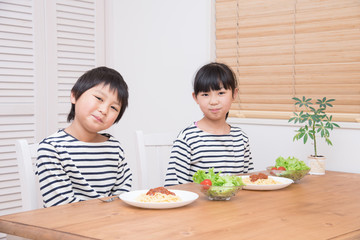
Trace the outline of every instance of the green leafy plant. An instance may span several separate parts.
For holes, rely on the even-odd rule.
[[[313,107],[312,99],[304,97],[301,99],[295,97],[291,98],[296,102],[294,104],[300,108],[305,108],[305,111],[302,111],[299,113],[294,112],[294,117],[290,118],[288,122],[301,123],[305,124],[297,130],[297,134],[294,136],[293,141],[303,139],[304,145],[309,139],[313,140],[314,150],[314,157],[318,157],[317,150],[317,135],[320,135],[320,137],[325,139],[325,140],[328,145],[333,145],[329,138],[330,136],[330,131],[334,129],[334,127],[341,127],[332,121],[332,116],[325,113],[326,109],[329,107],[334,107],[331,103],[335,101],[335,99],[326,99],[326,96],[322,99],[317,99],[316,103],[317,107]]]

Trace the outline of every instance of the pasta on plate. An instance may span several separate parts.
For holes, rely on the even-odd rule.
[[[282,182],[279,182],[273,179],[274,178],[269,178],[267,174],[261,173],[257,173],[259,174],[253,174],[248,177],[243,179],[243,182],[248,185],[267,185],[282,184]]]
[[[278,184],[282,184],[282,182],[277,181],[271,178],[263,179],[257,179],[257,180],[253,182],[249,179],[251,178],[244,178],[242,179],[245,184],[254,185],[269,185]]]
[[[151,189],[145,194],[141,194],[136,200],[140,202],[160,203],[173,202],[179,202],[181,201],[180,197],[176,196],[176,194],[175,193],[170,191],[163,187],[159,187],[157,188]]]
[[[167,202],[177,202],[181,201],[180,197],[179,197],[175,195],[169,195],[161,193],[155,193],[154,195],[150,195],[142,194],[137,198],[137,201],[142,202],[156,202],[160,203]]]

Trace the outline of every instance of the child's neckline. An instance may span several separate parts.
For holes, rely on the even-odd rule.
[[[232,129],[231,125],[228,124],[229,127],[229,131],[226,133],[220,134],[212,133],[203,129],[198,126],[198,121],[195,121],[194,123],[195,127],[202,131],[202,132],[210,135],[223,136],[227,136],[231,134],[231,129]]]
[[[111,135],[106,133],[98,133],[101,135],[105,137],[106,139],[104,141],[92,142],[83,141],[77,138],[71,134],[66,131],[65,132],[65,128],[60,130],[62,131],[67,135],[71,137],[77,141],[89,144],[95,144],[104,143],[108,141],[111,137]]]

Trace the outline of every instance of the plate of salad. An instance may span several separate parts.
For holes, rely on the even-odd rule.
[[[200,188],[202,193],[203,193],[207,196],[209,200],[230,200],[230,198],[236,195],[242,188],[245,185],[242,180],[241,176],[229,175],[225,175],[221,174],[221,171],[215,174],[214,168],[210,168],[207,173],[203,170],[198,170],[193,176],[193,181],[198,184]]]

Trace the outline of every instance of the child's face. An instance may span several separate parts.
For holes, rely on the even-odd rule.
[[[94,133],[107,129],[112,126],[116,119],[119,113],[122,104],[118,102],[116,91],[112,91],[109,86],[98,85],[92,88],[91,88],[86,91],[77,99],[71,93],[71,103],[75,104],[75,115],[74,122],[84,130],[87,132]]]
[[[225,120],[225,117],[231,106],[232,102],[233,102],[238,90],[236,88],[233,94],[231,89],[222,88],[219,90],[212,90],[208,92],[199,92],[196,97],[193,92],[193,97],[194,99],[200,107],[201,111],[203,112],[205,117],[211,120]]]

